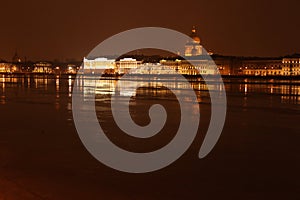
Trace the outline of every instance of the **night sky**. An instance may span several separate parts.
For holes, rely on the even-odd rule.
[[[0,58],[10,61],[16,50],[22,59],[26,56],[28,60],[76,59],[80,60],[86,55],[98,44],[110,36],[129,29],[146,26],[156,26],[170,28],[188,34],[192,26],[196,25],[205,48],[219,54],[230,55],[257,56],[276,56],[290,54],[300,51],[300,0],[275,1],[259,0],[204,0],[192,0],[178,1],[156,0],[146,1],[138,0],[122,1],[78,0],[71,1],[55,0],[43,0],[1,1],[0,21],[1,25],[0,36]]]

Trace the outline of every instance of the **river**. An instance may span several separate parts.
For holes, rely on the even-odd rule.
[[[300,80],[288,80],[229,78],[224,79],[227,101],[227,111],[225,125],[219,140],[210,154],[202,159],[198,159],[198,153],[207,130],[211,114],[211,103],[208,88],[203,81],[195,79],[190,80],[199,104],[201,119],[197,136],[189,149],[183,156],[166,168],[154,172],[142,174],[132,174],[117,171],[106,166],[94,159],[85,148],[79,138],[74,124],[72,112],[72,88],[76,80],[74,76],[32,76],[0,75],[0,199],[167,199],[296,199],[300,197],[299,171],[300,167]],[[138,89],[131,103],[132,118],[138,125],[148,125],[147,109],[154,103],[161,103],[169,114],[166,126],[157,136],[145,140],[133,138],[121,133],[113,120],[110,105],[110,96],[116,92],[115,86],[118,80],[104,78],[98,82],[95,105],[99,122],[111,140],[124,149],[137,152],[148,152],[161,148],[174,138],[180,119],[177,101],[172,93],[165,88],[154,84]],[[89,90],[89,84],[87,80],[82,86],[83,97]],[[179,89],[183,89],[180,84],[174,84]]]

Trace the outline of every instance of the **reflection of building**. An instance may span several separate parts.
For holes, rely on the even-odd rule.
[[[196,28],[194,27],[193,27],[191,35],[190,34],[191,40],[186,43],[185,48],[185,53],[184,55],[188,57],[189,56],[197,56],[202,55],[203,52],[201,43],[200,39],[197,34]]]
[[[127,73],[131,70],[133,69],[137,69],[138,67],[142,62],[143,61],[138,61],[135,59],[129,58],[126,58],[122,59],[118,60],[120,61],[116,61],[116,65],[115,72],[119,74],[123,74]]]

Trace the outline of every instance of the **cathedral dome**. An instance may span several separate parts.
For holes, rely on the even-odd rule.
[[[190,35],[190,39],[187,42],[185,46],[185,51],[184,55],[188,57],[191,56],[196,56],[203,55],[203,51],[202,46],[200,43],[201,42],[200,38],[197,34],[196,28],[194,27],[193,26],[192,31]]]

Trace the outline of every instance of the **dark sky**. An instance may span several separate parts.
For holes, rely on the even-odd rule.
[[[22,58],[26,57],[31,60],[76,58],[80,59],[91,51],[95,46],[108,37],[125,30],[145,26],[159,26],[174,29],[189,35],[192,26],[196,24],[204,47],[217,53],[228,55],[271,56],[285,55],[300,52],[300,0],[275,1],[259,0],[187,0],[181,1],[153,0],[149,1],[137,0],[106,1],[94,0],[76,0],[72,1],[56,0],[30,0],[14,1],[2,0],[1,4],[0,21],[1,25],[0,36],[0,58],[10,60],[16,49]]]

